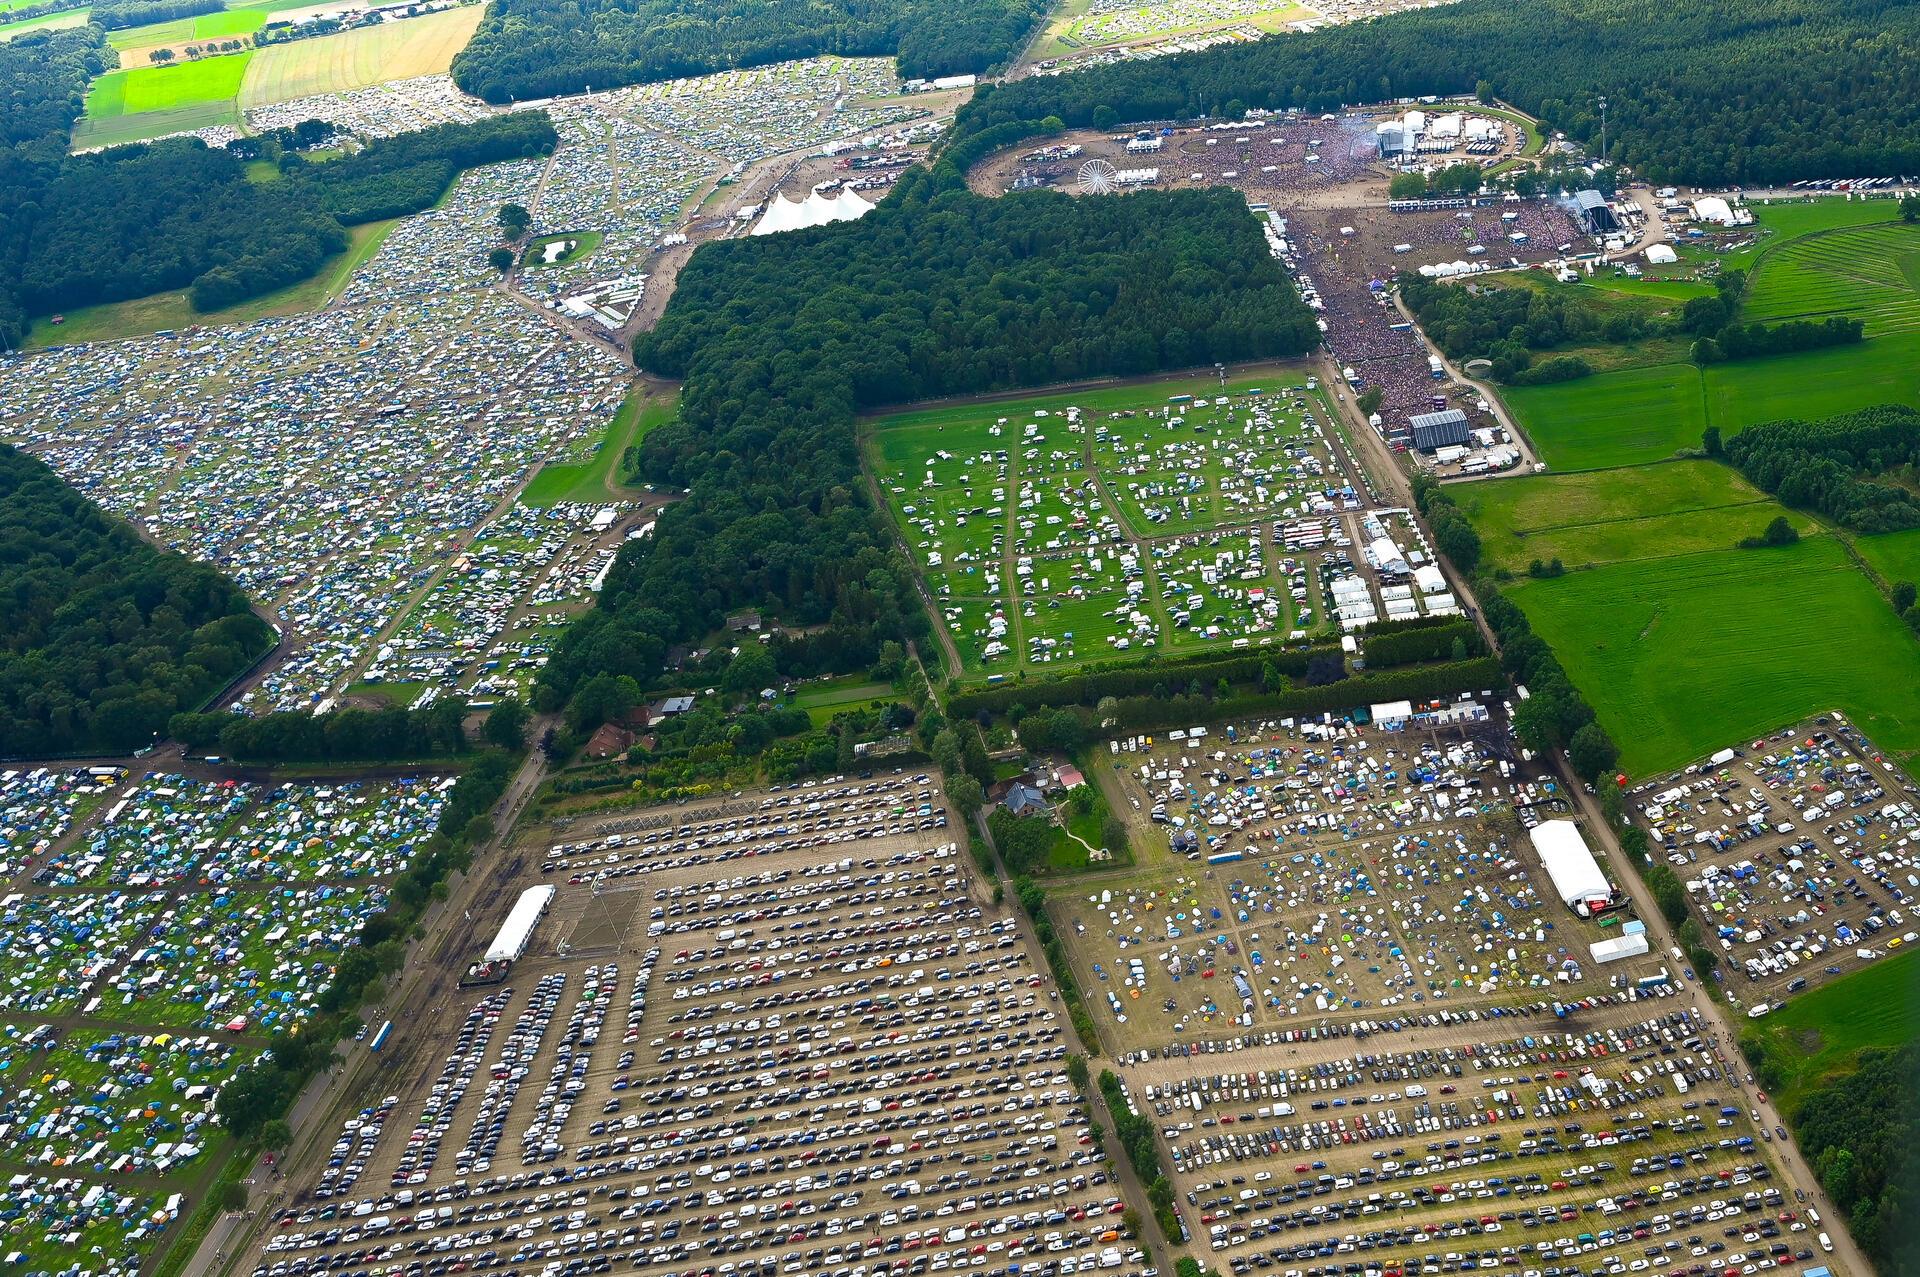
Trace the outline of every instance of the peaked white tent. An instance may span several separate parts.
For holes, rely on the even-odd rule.
[[[804,200],[791,200],[776,194],[768,203],[763,214],[750,234],[757,236],[860,219],[874,206],[850,189],[842,189],[837,196],[829,197],[816,190]]]

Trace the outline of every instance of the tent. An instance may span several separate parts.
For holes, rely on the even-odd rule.
[[[843,189],[837,196],[829,197],[816,190],[804,200],[791,200],[776,194],[768,203],[762,216],[751,232],[754,237],[791,230],[811,228],[832,223],[858,220],[874,207],[852,190]]]

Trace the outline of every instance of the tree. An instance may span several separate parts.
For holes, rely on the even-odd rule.
[[[1718,426],[1708,426],[1703,433],[1702,440],[1703,450],[1707,456],[1717,458],[1724,455],[1724,447],[1721,431]]]
[[[526,233],[531,223],[531,215],[526,208],[516,203],[506,203],[499,209],[496,219],[498,224],[508,239],[517,240]]]
[[[1101,841],[1104,848],[1117,854],[1126,848],[1128,841],[1125,823],[1116,815],[1110,812],[1102,824]]]
[[[173,61],[176,56],[174,51],[169,48],[159,48],[152,51],[149,55],[150,61],[157,63],[167,63]]]
[[[936,733],[929,747],[930,757],[944,774],[951,777],[961,774],[963,765],[961,746],[957,733],[949,729]]]
[[[283,1119],[276,1118],[265,1123],[260,1129],[259,1140],[263,1147],[276,1151],[283,1150],[290,1146],[292,1139],[292,1133],[289,1123]]]
[[[1573,733],[1568,745],[1569,761],[1576,774],[1589,781],[1596,781],[1614,764],[1618,756],[1617,748],[1597,722],[1588,722]]]
[[[246,1185],[237,1181],[228,1181],[221,1184],[217,1193],[216,1202],[223,1211],[237,1212],[245,1209],[248,1198],[248,1191]]]
[[[948,798],[964,818],[969,819],[979,810],[984,801],[984,792],[978,781],[969,775],[962,773],[951,778],[947,785]]]
[[[1916,598],[1920,591],[1913,582],[1901,581],[1893,585],[1890,594],[1892,604],[1896,613],[1903,614],[1915,606]]]
[[[1483,105],[1491,105],[1495,99],[1495,90],[1493,85],[1489,80],[1482,79],[1476,82],[1475,94],[1476,100]]]
[[[1096,130],[1104,132],[1112,130],[1118,120],[1118,116],[1112,107],[1105,104],[1096,105],[1091,114],[1092,127]]]
[[[1682,312],[1682,327],[1688,333],[1697,337],[1710,337],[1725,327],[1729,318],[1728,304],[1718,295],[1693,297],[1687,301]]]
[[[524,746],[525,731],[530,719],[530,712],[524,703],[513,697],[507,697],[496,704],[489,713],[483,725],[483,735],[490,744],[511,751],[517,751]]]
[[[1899,213],[1903,222],[1912,223],[1920,220],[1920,195],[1909,194],[1902,197],[1899,202]]]
[[[489,264],[499,273],[504,274],[511,269],[515,261],[515,254],[513,249],[504,245],[494,248],[488,255]]]
[[[1260,682],[1262,689],[1270,693],[1277,692],[1284,689],[1286,685],[1286,680],[1272,660],[1263,661],[1260,676]]]
[[[1356,402],[1361,413],[1369,418],[1378,412],[1384,398],[1384,388],[1377,386],[1369,388],[1358,397]]]
[[[1389,184],[1389,198],[1396,200],[1416,200],[1425,198],[1428,190],[1428,183],[1424,174],[1417,172],[1407,172],[1394,175]]]

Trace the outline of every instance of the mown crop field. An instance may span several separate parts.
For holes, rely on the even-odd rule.
[[[1521,573],[1536,559],[1546,564],[1558,557],[1567,569],[1733,548],[1743,537],[1756,535],[1775,517],[1786,512],[1805,535],[1819,530],[1815,518],[1788,511],[1752,487],[1730,468],[1707,461],[1677,461],[1637,468],[1522,477],[1503,482],[1468,485],[1455,496],[1482,536],[1483,553],[1492,565]]]
[[[1784,244],[1764,257],[1742,310],[1744,319],[1766,322],[1840,315],[1864,319],[1871,335],[1920,327],[1920,227],[1896,221],[1811,234]]]
[[[342,92],[394,80],[444,73],[471,37],[485,9],[477,3],[422,17],[389,22],[334,35],[270,45],[260,50],[237,94],[243,109],[322,94]]]
[[[1817,536],[1783,549],[1715,551],[1624,563],[1511,586],[1510,593],[1554,650],[1620,747],[1622,768],[1639,776],[1676,767],[1726,744],[1819,713],[1841,709],[1881,748],[1910,762],[1920,743],[1920,645],[1834,537]]]

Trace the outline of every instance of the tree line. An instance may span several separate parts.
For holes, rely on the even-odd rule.
[[[1599,341],[1622,344],[1671,330],[1669,324],[1643,308],[1617,305],[1603,307],[1574,289],[1458,285],[1403,271],[1395,279],[1397,289],[1429,338],[1454,360],[1489,359],[1495,380],[1514,383],[1532,368],[1534,351]],[[1581,373],[1562,359],[1550,374],[1530,381],[1564,380]]]
[[[1344,105],[1426,95],[1498,97],[1594,148],[1600,131],[1599,98],[1607,96],[1609,155],[1653,182],[1760,185],[1803,178],[1901,174],[1920,171],[1920,6],[1909,0],[1701,0],[1567,0],[1516,7],[1501,0],[1465,1],[1316,31],[1064,75],[1030,77],[978,94],[955,124],[961,137],[1015,121],[1031,128],[1051,115],[1074,127],[1094,127],[1095,116],[1125,122],[1231,115],[1251,107],[1326,112]]]
[[[494,0],[472,39],[453,63],[452,75],[461,88],[492,103],[535,99],[828,54],[855,56],[897,55],[903,76],[930,77],[986,71],[1016,53],[1049,7],[1043,0],[974,0],[962,5],[933,0],[705,0],[697,5],[685,0]]]
[[[89,9],[88,22],[110,31],[224,11],[224,0],[96,0]]]
[[[1908,488],[1877,480],[1876,476],[1907,470],[1920,460],[1920,413],[1905,405],[1880,405],[1818,421],[1787,420],[1753,426],[1723,444],[1718,431],[1711,428],[1702,439],[1708,455],[1721,455],[1755,485],[1791,507],[1811,510],[1857,532],[1876,533],[1920,527],[1920,502]]]
[[[325,163],[314,162],[285,145],[325,140],[322,130],[296,128],[267,139],[252,139],[239,151],[209,147],[197,138],[178,138],[51,160],[21,174],[33,182],[14,217],[27,222],[12,273],[14,303],[28,316],[185,288],[197,311],[218,309],[310,277],[348,244],[347,226],[417,212],[435,203],[464,168],[551,151],[557,137],[545,113],[527,112],[458,124],[447,124],[379,140]],[[245,157],[278,154],[279,181],[250,181]],[[61,150],[72,118],[51,115],[44,124],[58,128]],[[8,335],[16,345],[25,324],[18,319]]]
[[[425,936],[419,920],[431,903],[448,895],[447,878],[470,865],[474,848],[494,833],[489,813],[504,794],[517,764],[516,754],[494,748],[481,753],[467,765],[449,793],[435,832],[418,848],[408,866],[390,883],[387,907],[364,923],[355,944],[343,953],[329,982],[316,998],[316,1015],[272,1037],[268,1049],[256,1063],[236,1074],[221,1090],[215,1105],[222,1124],[236,1139],[283,1149],[291,1136],[283,1119],[309,1081],[335,1061],[335,1045],[362,1026],[356,1010],[363,1002],[377,997],[405,965],[407,941]]]
[[[1072,379],[1303,353],[1318,340],[1313,319],[1234,192],[1181,191],[1084,201],[1046,192],[983,200],[946,176],[914,170],[860,223],[705,244],[683,270],[667,313],[634,352],[642,368],[684,381],[678,419],[653,431],[641,446],[641,477],[689,492],[663,512],[652,537],[625,545],[592,612],[571,625],[541,678],[546,707],[556,708],[610,673],[657,681],[667,650],[717,630],[729,610],[749,605],[772,609],[790,624],[839,631],[842,645],[925,635],[928,624],[883,514],[873,507],[859,473],[854,416],[878,405]]]
[[[250,612],[246,597],[214,569],[178,553],[156,549],[72,489],[38,459],[0,444],[0,740],[9,754],[20,756],[122,752],[149,745],[175,712],[196,707],[239,675],[274,645],[271,627]]]

